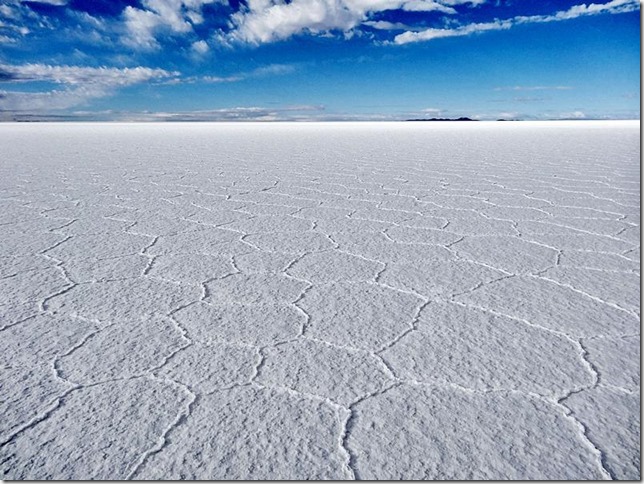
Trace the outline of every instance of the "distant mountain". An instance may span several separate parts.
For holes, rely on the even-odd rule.
[[[405,121],[478,121],[467,117],[462,117],[458,118],[439,118],[419,119],[409,119]]]

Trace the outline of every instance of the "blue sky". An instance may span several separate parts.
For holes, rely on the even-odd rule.
[[[379,120],[466,116],[478,119],[639,119],[640,9],[639,0],[615,0],[584,4],[576,0],[34,0],[0,0],[0,120],[25,119],[132,120]]]

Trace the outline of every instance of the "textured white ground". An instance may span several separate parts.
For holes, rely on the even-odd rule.
[[[0,350],[0,475],[5,479],[640,479],[640,242],[639,123],[587,123],[516,123],[52,125],[0,125]]]

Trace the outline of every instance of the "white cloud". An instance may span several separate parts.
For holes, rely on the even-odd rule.
[[[456,10],[451,7],[433,1],[415,0],[409,0],[402,5],[402,9],[406,11],[428,12],[431,11],[439,11],[446,14],[455,14]]]
[[[322,105],[295,105],[270,108],[253,106],[247,107],[243,106],[217,109],[185,112],[159,112],[125,113],[110,117],[118,119],[132,121],[262,121],[311,120],[318,116],[326,108]]]
[[[398,22],[394,23],[386,21],[367,21],[362,23],[362,24],[378,30],[412,30],[414,27]]]
[[[188,79],[188,82],[192,82],[199,81],[209,83],[224,83],[241,81],[245,78],[240,76],[234,75],[231,76],[203,76],[199,78],[194,78]]]
[[[306,30],[313,33],[327,31],[332,29],[347,30],[355,26],[361,19],[361,15],[351,11],[338,0],[295,0],[289,4],[261,5],[261,8],[253,8],[258,2],[249,2],[249,11],[234,14],[232,20],[238,27],[231,35],[232,39],[256,44],[269,42],[290,37]]]
[[[21,0],[22,3],[33,3],[35,2],[43,4],[47,4],[57,6],[65,6],[68,2],[68,0]]]
[[[203,40],[201,40],[194,42],[191,46],[192,50],[196,52],[198,54],[203,55],[207,53],[210,49],[210,48],[207,42]]]
[[[564,11],[559,11],[552,15],[519,16],[506,20],[497,20],[485,23],[475,23],[449,29],[428,29],[418,32],[409,31],[395,36],[393,43],[400,45],[415,42],[427,41],[439,38],[449,37],[466,36],[476,33],[495,30],[506,30],[520,24],[550,22],[567,20],[585,16],[607,13],[613,14],[634,11],[639,9],[639,0],[613,0],[604,4],[576,5]]]
[[[260,77],[276,75],[282,75],[291,73],[296,70],[296,66],[291,64],[270,64],[268,65],[259,67],[251,71],[246,77]]]
[[[578,110],[571,112],[561,113],[559,117],[563,119],[584,119],[587,117],[585,113],[579,110]]]
[[[512,99],[512,101],[522,103],[537,103],[545,101],[550,98],[540,97],[516,97]]]
[[[506,87],[498,87],[494,88],[494,91],[536,91],[557,90],[570,90],[574,88],[567,86],[508,86]]]
[[[476,32],[480,32],[494,30],[505,30],[510,28],[514,25],[512,21],[497,21],[492,22],[471,24],[461,27],[450,29],[438,29],[432,28],[417,32],[413,31],[407,31],[394,37],[394,43],[400,45],[414,42],[427,41],[439,38],[466,36]]]
[[[464,4],[471,4],[472,6],[476,6],[481,5],[487,2],[487,0],[441,0],[441,3],[448,5],[454,6]]]
[[[106,96],[108,94],[104,88],[99,88],[95,87],[80,87],[73,89],[53,90],[45,92],[29,92],[7,91],[0,91],[0,111],[12,111],[36,113],[56,111],[66,109],[87,103],[89,100]]]
[[[388,10],[427,11],[438,11],[448,14],[456,13],[452,6],[462,4],[480,4],[486,0],[324,0],[293,0],[288,3],[281,0],[249,0],[246,8],[234,14],[231,19],[233,30],[228,36],[229,40],[260,44],[279,40],[303,33],[322,34],[332,30],[347,31],[368,20],[371,14]]]
[[[489,0],[248,0],[229,18],[228,27],[214,35],[214,39],[229,44],[237,42],[258,44],[282,40],[298,34],[335,35],[340,31],[347,38],[365,33],[355,28],[363,24],[370,25],[376,29],[393,30],[393,25],[381,20],[372,22],[374,13],[392,10],[423,12],[433,11],[448,15],[457,14],[455,6],[464,5],[474,7]],[[118,35],[122,43],[136,49],[147,50],[160,49],[162,36],[183,36],[190,42],[192,55],[204,55],[210,41],[198,37],[193,26],[205,23],[203,5],[216,3],[229,4],[228,0],[141,0],[137,6],[129,5],[121,11],[120,25],[110,22],[106,25],[93,25],[91,16],[83,22],[89,29],[103,32],[111,43],[113,35]],[[23,8],[31,15],[36,15],[33,26],[45,18],[37,15],[21,3],[40,0],[9,0],[11,8],[1,0],[0,14],[16,16],[15,8]],[[90,36],[101,37],[98,33],[82,30],[82,37],[94,43]],[[42,0],[52,5],[66,5],[70,0]],[[400,25],[394,28],[400,30],[415,30]],[[3,42],[9,42],[13,36],[3,32],[7,38]],[[81,15],[71,9],[67,15]],[[25,22],[15,21],[24,27]],[[104,43],[106,39],[96,39]]]
[[[369,13],[401,9],[407,11],[438,11],[449,14],[457,13],[452,7],[444,5],[447,2],[432,0],[344,0],[344,4],[351,10],[359,13],[363,15]],[[457,3],[470,3],[461,1]]]
[[[6,18],[13,19],[17,19],[18,15],[17,11],[15,11],[8,5],[0,5],[0,15],[1,15]],[[0,26],[4,27],[5,25],[4,23],[0,23]]]
[[[28,82],[43,81],[63,85],[63,89],[55,89],[43,92],[0,91],[0,110],[11,111],[49,112],[86,104],[90,100],[111,95],[119,88],[139,83],[176,77],[180,73],[144,67],[120,68],[65,66],[55,66],[40,64],[10,65],[0,64],[0,79],[11,82]]]
[[[505,119],[508,120],[522,118],[521,113],[515,111],[511,112],[500,112],[497,117],[501,119]]]
[[[153,32],[162,22],[161,17],[157,14],[151,11],[143,10],[128,6],[123,12],[126,27],[130,36],[124,39],[124,43],[138,47],[150,49],[159,47]]]
[[[0,0],[0,30],[0,43],[16,43],[22,41],[24,36],[29,34],[31,30],[28,26],[49,27],[48,21],[39,16],[27,6],[18,0]]]
[[[267,77],[268,76],[283,75],[291,73],[296,70],[296,66],[291,64],[268,64],[270,65],[261,66],[250,71],[238,73],[226,76],[193,76],[179,79],[178,77],[166,82],[172,84],[201,82],[210,83],[225,83],[242,81],[246,79]]]
[[[224,0],[142,0],[142,8],[127,6],[122,14],[128,34],[123,40],[126,44],[139,48],[152,49],[159,47],[156,36],[159,31],[165,31],[174,34],[185,34],[193,31],[193,25],[203,23],[203,18],[201,11],[203,5],[220,2]]]
[[[172,72],[157,68],[138,67],[130,68],[87,67],[73,66],[57,66],[42,64],[32,64],[14,65],[0,64],[0,71],[13,82],[46,81],[71,85],[96,85],[114,87],[120,87],[156,79],[160,79],[179,76],[179,72]]]
[[[613,0],[603,4],[595,4],[593,3],[589,5],[583,4],[573,6],[567,10],[558,12],[553,15],[547,16],[541,16],[541,21],[547,22],[551,21],[572,19],[577,17],[605,13],[620,13],[633,11],[639,8],[639,0]],[[536,21],[539,17],[538,15],[533,17],[527,17],[527,22]]]

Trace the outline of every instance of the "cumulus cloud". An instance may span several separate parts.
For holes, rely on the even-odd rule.
[[[550,22],[567,20],[585,16],[601,14],[613,14],[634,11],[639,9],[639,0],[613,0],[603,4],[582,4],[573,6],[566,10],[557,12],[551,15],[519,16],[509,19],[483,23],[474,23],[453,28],[441,29],[432,28],[416,32],[410,31],[395,36],[393,43],[400,45],[409,43],[427,41],[439,38],[465,36],[486,31],[501,30],[506,30],[521,24]]]
[[[42,64],[9,65],[0,63],[0,81],[14,83],[41,82],[48,82],[59,84],[63,87],[42,92],[8,91],[0,91],[0,110],[14,111],[49,112],[84,104],[91,100],[111,95],[118,89],[127,86],[155,80],[162,80],[176,77],[180,73],[144,67],[121,68],[66,66],[55,66]]]
[[[161,17],[157,14],[151,11],[143,10],[129,6],[123,11],[123,16],[128,33],[128,37],[124,38],[124,43],[138,47],[150,49],[155,48],[159,46],[153,32],[162,22]]]
[[[362,17],[348,9],[338,0],[295,0],[289,4],[275,4],[259,0],[249,1],[249,10],[239,12],[233,15],[232,21],[237,27],[230,35],[230,39],[257,44],[283,39],[302,32],[306,30],[312,33],[317,33],[333,29],[348,30],[356,25]]]
[[[368,20],[370,14],[390,10],[423,11],[438,11],[448,14],[456,13],[453,5],[466,4],[480,4],[486,0],[311,0],[293,0],[287,3],[281,0],[248,0],[247,7],[234,14],[231,19],[232,30],[227,36],[229,40],[258,44],[285,39],[297,34],[306,33],[320,34],[334,30],[347,31]]]
[[[193,31],[193,25],[199,24],[203,22],[201,10],[204,5],[221,2],[223,0],[143,0],[140,8],[128,6],[124,9],[122,15],[128,35],[123,39],[124,43],[135,47],[149,49],[157,48],[159,45],[156,38],[157,32],[164,31],[173,34],[185,34]]]
[[[194,52],[200,55],[203,55],[207,53],[210,49],[210,48],[207,42],[203,40],[200,40],[193,43],[192,43],[191,47]]]

